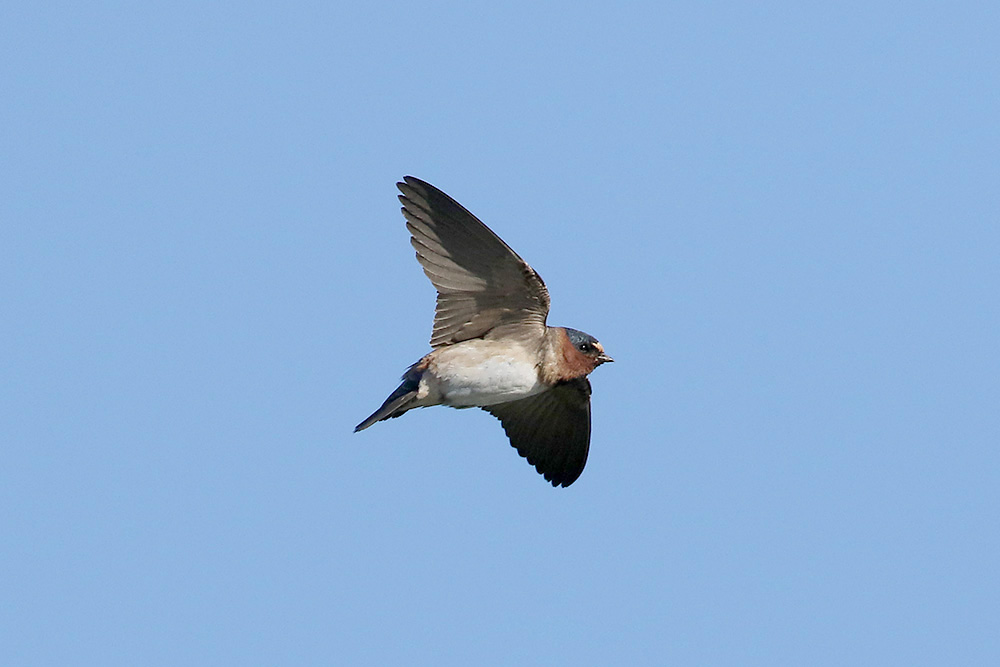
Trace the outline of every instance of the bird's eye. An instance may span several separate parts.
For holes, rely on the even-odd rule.
[[[582,352],[588,352],[592,350],[592,346],[588,343],[587,342],[583,342],[578,345],[578,349]]]

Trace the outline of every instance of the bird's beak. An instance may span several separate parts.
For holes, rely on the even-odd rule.
[[[596,358],[598,365],[603,363],[615,361],[610,356],[605,353],[601,352]]]

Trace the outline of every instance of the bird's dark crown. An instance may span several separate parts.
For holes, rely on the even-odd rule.
[[[575,348],[584,353],[598,353],[601,349],[598,341],[592,336],[581,331],[566,327],[564,327],[568,338]]]

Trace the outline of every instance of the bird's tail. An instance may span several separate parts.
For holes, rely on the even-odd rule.
[[[380,408],[363,421],[353,431],[358,432],[365,429],[379,421],[400,416],[410,409],[419,406],[415,405],[422,371],[417,368],[420,362],[409,368],[402,378],[401,384],[385,401]]]

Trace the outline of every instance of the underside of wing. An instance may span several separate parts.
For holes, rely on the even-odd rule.
[[[591,421],[590,416],[590,383],[585,377],[558,384],[548,391],[524,399],[482,408],[499,418],[512,446],[554,486],[569,486],[579,477],[585,466],[589,449]]]

